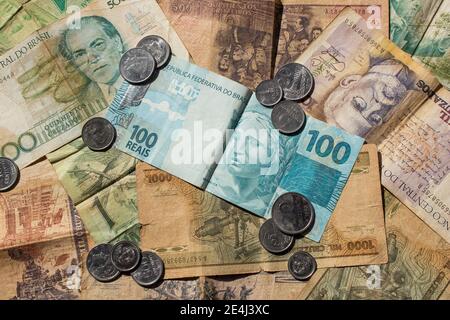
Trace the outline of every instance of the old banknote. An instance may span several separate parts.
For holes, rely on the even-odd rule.
[[[84,145],[80,138],[48,155],[47,158],[51,161],[59,179],[67,192],[73,200],[89,234],[95,242],[100,243],[112,241],[126,237],[139,243],[139,226],[136,202],[136,181],[133,173],[137,160],[113,148],[105,152],[94,152]]]
[[[390,0],[390,33],[392,41],[397,44],[400,48],[409,53],[413,54],[420,42],[423,36],[427,30],[440,5],[442,4],[443,0],[412,0],[408,1],[400,0]]]
[[[210,70],[214,71],[254,89],[263,80],[270,78],[274,53],[274,30],[276,13],[275,0],[157,0],[172,25],[188,49],[195,63]]]
[[[203,299],[210,300],[305,300],[314,286],[320,280],[327,269],[318,269],[314,275],[307,281],[303,282],[295,280],[287,271],[283,272],[271,273],[261,272],[257,274],[249,275],[229,276],[207,277],[206,278],[202,287],[203,293]]]
[[[94,0],[32,0],[28,1],[24,0],[2,0],[0,3],[0,11],[3,15],[0,19],[0,54],[4,54],[8,50],[12,48],[23,41],[34,32],[55,22],[69,15],[74,18],[73,23],[75,25],[79,11]]]
[[[127,83],[123,84],[110,107],[107,116],[117,129],[116,148],[183,179],[251,212],[264,217],[270,216],[270,207],[275,198],[286,192],[299,192],[311,199],[315,208],[316,222],[308,237],[318,242],[342,192],[364,139],[309,117],[301,133],[293,136],[282,136],[273,126],[270,116],[271,109],[261,106],[253,94],[248,102],[251,91],[236,82],[180,59],[174,56],[167,67],[161,70],[158,77],[152,84],[139,106],[135,107],[126,103],[130,87]],[[298,182],[297,175],[304,176],[306,181]]]
[[[0,299],[29,300],[71,300],[80,298],[82,259],[82,255],[88,251],[88,244],[86,234],[79,216],[71,205],[70,216],[70,222],[65,237],[48,241],[44,239],[40,242],[24,246],[7,249],[0,251],[0,278],[2,282],[2,288],[0,292]],[[34,212],[28,212],[27,216],[31,216]],[[44,230],[49,226],[43,225]]]
[[[442,3],[417,47],[414,51],[413,56],[427,65],[443,86],[450,90],[450,0],[444,0]]]
[[[381,266],[377,265],[361,267],[337,268],[328,269],[320,281],[308,295],[308,299],[390,299],[435,300],[441,297],[449,286],[450,276],[450,245],[435,233],[409,210],[390,194],[386,191],[385,197],[387,239],[388,247],[389,263]]]
[[[179,179],[141,162],[137,167],[138,203],[140,221],[143,225],[141,236],[141,248],[155,250],[165,261],[165,276],[170,279],[191,276],[250,273],[262,270],[271,271],[286,270],[289,253],[284,255],[273,255],[266,252],[260,244],[258,236],[259,228],[264,220],[258,217],[251,215],[208,193],[200,190]],[[377,152],[375,145],[366,145],[360,154],[337,206],[320,243],[316,243],[305,238],[297,240],[293,250],[303,250],[309,252],[315,257],[320,268],[325,267],[383,263],[387,262],[386,241]],[[159,230],[171,230],[165,234],[161,234]]]
[[[449,195],[443,191],[449,188],[449,173],[448,160],[450,147],[449,130],[450,116],[447,92],[426,68],[418,63],[387,39],[377,30],[368,28],[365,19],[349,8],[341,13],[297,61],[309,67],[315,78],[315,89],[310,99],[302,104],[305,110],[312,115],[353,133],[366,138],[369,142],[377,144],[382,154],[383,168],[383,184],[446,240],[450,242],[449,219]],[[411,136],[405,137],[405,132],[411,132]],[[416,129],[408,130],[412,125]]]
[[[174,54],[181,58],[189,57],[186,50],[155,1],[135,0],[117,3],[105,0],[100,0],[81,10],[79,24],[74,26],[69,21],[70,17],[54,23],[50,26],[39,30],[0,57],[0,99],[2,103],[0,107],[0,154],[15,160],[21,168],[49,152],[67,143],[80,135],[80,128],[87,119],[102,112],[115,94],[117,84],[121,82],[119,70],[119,61],[123,52],[128,48],[132,47],[146,34],[158,34],[168,40]]]
[[[73,222],[70,209],[69,199],[63,187],[58,180],[58,177],[48,161],[43,161],[21,170],[21,175],[19,183],[13,190],[6,192],[0,194],[0,250],[4,249],[49,241],[64,238],[71,234],[71,226]]]
[[[366,19],[368,25],[372,28],[381,30],[387,36],[389,36],[389,0],[347,0],[343,2],[324,0],[281,0],[280,12],[281,16],[279,35],[277,46],[275,72],[280,67],[288,63],[293,62],[304,52],[311,42],[315,40],[332,21],[345,7],[349,6]]]

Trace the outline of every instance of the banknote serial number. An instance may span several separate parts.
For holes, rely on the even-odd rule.
[[[207,261],[207,256],[191,256],[187,257],[180,256],[176,257],[172,257],[163,259],[165,264],[167,265],[186,264],[193,264],[206,263]]]

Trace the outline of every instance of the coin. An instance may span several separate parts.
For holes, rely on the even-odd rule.
[[[137,269],[132,273],[132,277],[136,282],[142,286],[146,287],[156,283],[162,278],[164,271],[164,264],[161,258],[156,254],[145,250],[142,254],[141,262]]]
[[[284,95],[285,99],[297,101],[305,98],[313,91],[314,83],[314,78],[312,74],[306,66],[296,63],[289,63],[280,68],[276,74],[275,79],[280,85],[283,90]]]
[[[294,134],[300,131],[304,124],[306,119],[306,116],[303,110],[296,102],[290,101],[284,100],[275,105],[271,115],[272,123],[274,127],[284,134]]]
[[[300,235],[309,229],[312,225],[315,219],[315,213],[314,208],[311,203],[307,198],[300,194],[292,192],[284,194],[277,198],[272,207],[272,217],[276,226],[284,233],[290,235]]]
[[[317,264],[316,261],[312,255],[306,252],[302,251],[298,251],[291,256],[288,261],[288,269],[291,274],[295,279],[303,281],[304,280],[308,280],[315,272],[317,268]]]
[[[19,176],[20,172],[18,167],[14,161],[8,158],[4,157],[0,157],[0,192],[1,192],[9,190],[14,186],[15,186],[19,179]]]
[[[120,72],[123,78],[128,82],[132,84],[140,84],[144,83],[150,79],[155,71],[155,67],[156,63],[154,58],[150,52],[142,48],[132,48],[123,54],[119,64]]]
[[[120,271],[112,264],[111,254],[113,247],[111,244],[100,244],[91,249],[87,258],[87,268],[90,274],[97,280],[103,282],[108,282],[114,280],[120,276]]]
[[[125,272],[129,272],[135,269],[138,265],[140,261],[141,257],[141,253],[139,248],[133,243],[130,241],[124,240],[114,244],[111,255],[114,266],[120,271]]]
[[[116,137],[116,129],[106,118],[96,117],[91,119],[86,122],[82,129],[82,137],[83,141],[91,150],[96,151],[104,151],[112,146]]]
[[[294,241],[294,237],[283,233],[276,226],[273,221],[273,219],[267,219],[261,226],[259,230],[259,239],[262,246],[268,251],[276,254],[281,253],[286,251],[293,245]]]
[[[283,96],[283,92],[280,86],[277,81],[273,80],[265,80],[258,85],[256,89],[256,97],[259,102],[264,106],[269,107],[273,106],[280,102]]]
[[[168,61],[170,57],[171,53],[171,49],[169,44],[162,37],[155,35],[149,35],[140,40],[136,47],[143,48],[150,52],[153,56],[156,62],[157,69],[165,65]]]

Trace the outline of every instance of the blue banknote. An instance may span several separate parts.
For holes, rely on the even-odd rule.
[[[122,85],[107,113],[107,117],[117,128],[116,148],[172,174],[221,198],[262,217],[270,217],[272,204],[277,197],[286,192],[298,192],[310,199],[315,209],[316,219],[314,227],[307,236],[312,240],[319,241],[344,187],[364,140],[309,116],[300,134],[289,136],[280,134],[272,125],[270,108],[263,107],[249,89],[235,82],[173,56],[169,65],[160,71],[158,77],[147,87],[137,88],[126,83]]]
[[[199,67],[173,55],[169,64],[161,70],[156,78],[150,85],[139,88],[124,82],[115,97],[106,116],[117,128],[116,148],[170,173],[198,187],[205,188],[215,166],[223,153],[223,145],[227,130],[234,128],[251,95],[251,91],[243,85]]]
[[[295,192],[305,195],[312,203],[316,214],[315,225],[306,237],[315,241],[319,241],[341,194],[364,141],[362,138],[349,134],[342,130],[311,117],[307,117],[306,123],[300,134],[293,136],[288,136],[280,134],[273,128],[270,116],[272,110],[261,106],[254,95],[249,102],[229,143],[221,160],[215,170],[207,187],[208,191],[251,212],[266,218],[270,218],[272,204],[282,193]],[[249,129],[261,129],[260,133],[255,136],[259,141],[250,142],[254,135]],[[264,130],[268,133],[269,138],[263,135]]]

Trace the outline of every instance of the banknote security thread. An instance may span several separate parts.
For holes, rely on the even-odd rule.
[[[82,129],[82,137],[83,141],[91,150],[96,151],[104,151],[110,148],[113,144],[115,140],[116,136],[116,129],[106,118],[96,117],[91,119],[86,122]]]
[[[136,47],[141,48],[146,50],[151,53],[154,58],[156,63],[156,67],[159,68],[163,67],[169,60],[171,55],[171,50],[170,46],[166,40],[159,36],[155,35],[149,35],[140,40]]]
[[[308,280],[315,272],[317,268],[317,264],[315,258],[310,254],[306,252],[302,251],[298,251],[291,256],[288,261],[288,269],[292,276],[296,279],[302,281]]]
[[[275,79],[280,85],[283,90],[284,98],[288,100],[298,101],[306,98],[312,93],[314,86],[314,78],[312,74],[308,68],[303,65],[296,63],[289,63],[280,68],[276,74]]]
[[[275,105],[280,102],[283,96],[283,92],[281,87],[277,81],[271,80],[264,80],[257,86],[255,91],[257,100],[264,106],[271,107]]]
[[[150,286],[156,283],[163,277],[164,271],[164,264],[161,258],[156,254],[152,252],[148,251],[143,251],[142,256],[141,262],[136,270],[132,272],[132,278],[140,285],[145,287]]]
[[[271,118],[273,126],[277,129],[282,133],[288,135],[295,134],[299,132],[304,125],[306,118],[305,112],[303,110],[297,103],[289,100],[284,100],[275,105],[274,109],[272,111]]]
[[[282,233],[276,225],[274,224],[273,219],[267,219],[261,226],[259,230],[259,239],[261,244],[267,251],[271,253],[278,254],[282,253],[290,249],[295,241],[293,236]]]
[[[156,68],[156,62],[154,57],[150,52],[143,48],[133,48],[125,52],[122,57],[120,61],[119,69],[122,76],[125,80],[131,84],[141,84],[146,82],[150,80]]]
[[[111,258],[113,263],[116,268],[122,272],[129,272],[135,269],[139,265],[141,258],[141,252],[139,248],[135,244],[130,241],[122,240],[114,245],[111,254]]]
[[[272,217],[275,224],[283,233],[290,235],[299,235],[304,233],[312,227],[315,219],[315,213],[314,208],[309,200],[302,195],[294,192],[290,192],[282,195],[277,198],[272,207]]]
[[[4,157],[0,157],[0,192],[8,191],[9,190],[15,186],[18,182],[20,174],[19,168],[18,167],[14,161],[8,158]]]
[[[115,280],[122,274],[114,265],[112,261],[111,255],[113,247],[111,244],[99,244],[89,251],[87,259],[87,268],[89,272],[97,281],[104,282],[109,282]]]

